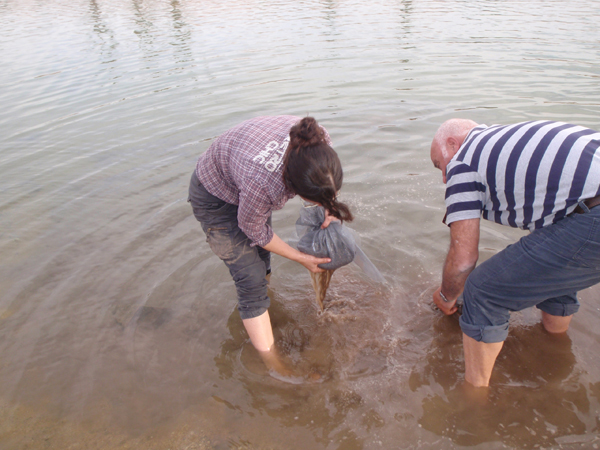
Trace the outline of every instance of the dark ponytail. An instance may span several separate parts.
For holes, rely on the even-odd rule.
[[[290,141],[283,161],[283,181],[286,187],[296,194],[310,201],[321,204],[333,216],[344,221],[353,221],[353,216],[346,204],[336,201],[337,193],[341,188],[343,179],[343,173],[340,161],[336,152],[326,143],[324,131],[312,117],[305,117],[290,129]]]

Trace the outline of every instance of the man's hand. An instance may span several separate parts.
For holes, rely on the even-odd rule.
[[[441,290],[441,287],[434,292],[433,296],[433,300],[435,304],[443,313],[447,315],[451,315],[455,313],[458,309],[456,305],[456,298],[454,301],[446,302],[443,300],[440,294]]]

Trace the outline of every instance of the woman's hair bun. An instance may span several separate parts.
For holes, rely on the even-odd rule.
[[[343,173],[339,157],[326,140],[326,133],[313,117],[305,117],[294,125],[290,131],[290,141],[284,157],[282,172],[282,178],[285,186],[292,192],[306,199],[322,205],[333,216],[344,221],[351,221],[353,217],[347,205],[337,201],[336,196],[342,185],[343,179]]]
[[[324,140],[324,132],[313,117],[305,117],[290,129],[290,140],[295,144],[294,147],[309,147],[316,146]]]

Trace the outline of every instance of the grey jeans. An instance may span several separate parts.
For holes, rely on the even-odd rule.
[[[188,200],[192,206],[194,216],[200,222],[212,251],[223,261],[228,268],[236,286],[238,301],[238,310],[242,319],[254,318],[264,313],[270,305],[270,301],[267,292],[266,274],[270,273],[270,252],[258,246],[251,246],[251,241],[239,227],[237,218],[238,206],[227,203],[209,193],[199,181],[194,170],[191,178]],[[271,218],[267,221],[270,225]]]

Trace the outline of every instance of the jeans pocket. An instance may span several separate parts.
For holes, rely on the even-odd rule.
[[[200,203],[200,207],[205,210],[211,213],[217,213],[225,209],[228,205],[229,204],[223,201],[218,201],[220,202],[204,202]]]
[[[215,202],[205,202],[197,204],[192,203],[193,213],[197,220],[203,223],[222,226],[226,223],[232,223],[237,222],[237,205],[230,204],[225,202],[213,203]]]
[[[232,258],[234,254],[234,246],[232,237],[230,231],[227,227],[208,227],[205,231],[207,238],[206,240],[214,253],[222,260],[228,260]]]
[[[585,242],[579,249],[573,257],[573,260],[582,266],[600,270],[600,219],[593,218],[591,221],[591,225],[589,229],[589,233]]]

